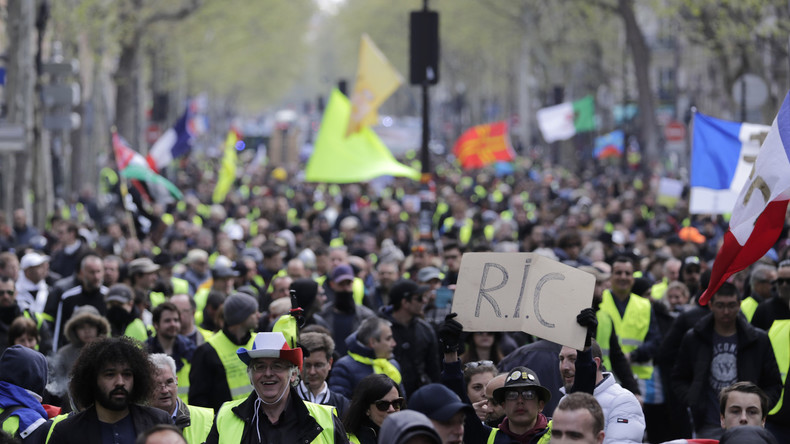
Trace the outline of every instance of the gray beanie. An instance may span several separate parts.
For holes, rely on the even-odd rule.
[[[258,303],[255,298],[245,293],[237,292],[228,297],[224,303],[224,318],[226,327],[240,324],[252,314],[258,310]]]

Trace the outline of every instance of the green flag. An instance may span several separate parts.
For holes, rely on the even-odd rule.
[[[574,126],[577,133],[596,130],[595,119],[594,99],[592,95],[588,95],[583,98],[576,101],[572,102],[574,113]]]
[[[420,173],[416,170],[398,162],[372,129],[366,126],[346,138],[346,132],[351,110],[351,103],[338,89],[333,89],[325,111],[320,129],[316,139],[313,152],[306,166],[305,180],[309,182],[342,183],[364,182],[385,175],[407,177],[419,181]]]
[[[183,194],[177,187],[177,186],[164,177],[155,173],[155,172],[146,166],[135,164],[130,164],[121,171],[121,176],[130,179],[136,179],[142,181],[163,185],[172,195],[175,198],[179,200],[183,199]]]

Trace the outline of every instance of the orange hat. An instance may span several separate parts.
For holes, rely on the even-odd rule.
[[[679,231],[678,235],[682,240],[692,242],[698,244],[704,243],[706,241],[706,237],[700,233],[698,229],[694,227],[684,227]]]

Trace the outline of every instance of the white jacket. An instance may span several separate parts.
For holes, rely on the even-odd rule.
[[[604,444],[621,444],[642,443],[645,429],[645,418],[640,403],[632,393],[618,384],[612,374],[608,372],[603,372],[603,380],[594,390],[594,396],[601,406],[604,414],[605,428],[604,426],[605,435]],[[561,390],[564,394],[565,390],[563,386]]]

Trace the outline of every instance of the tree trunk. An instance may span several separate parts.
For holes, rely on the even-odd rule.
[[[518,132],[521,143],[524,150],[528,149],[532,144],[532,116],[534,115],[532,107],[532,100],[530,92],[530,86],[532,82],[532,74],[530,54],[530,37],[527,31],[531,25],[528,8],[522,6],[522,11],[521,18],[524,24],[524,29],[521,38],[520,52],[518,56],[517,69],[517,84],[519,124]],[[526,151],[521,154],[526,154]]]
[[[636,19],[633,0],[618,0],[619,12],[624,22],[627,40],[631,51],[638,90],[638,125],[641,130],[642,152],[647,167],[659,160],[659,131],[655,113],[655,107],[653,93],[650,80],[650,49]]]
[[[9,2],[7,8],[8,18],[7,25],[8,41],[7,82],[5,94],[8,109],[7,122],[24,126],[24,147],[21,152],[4,155],[3,170],[4,184],[2,200],[7,215],[15,208],[25,208],[29,202],[28,198],[32,175],[30,169],[30,152],[33,146],[34,110],[35,99],[34,90],[37,77],[35,67],[34,49],[36,0],[17,0]]]
[[[128,141],[133,149],[143,153],[141,124],[142,118],[140,99],[141,89],[141,61],[139,45],[139,38],[132,38],[131,42],[122,46],[117,70],[114,77],[117,88],[115,120],[118,133]]]

